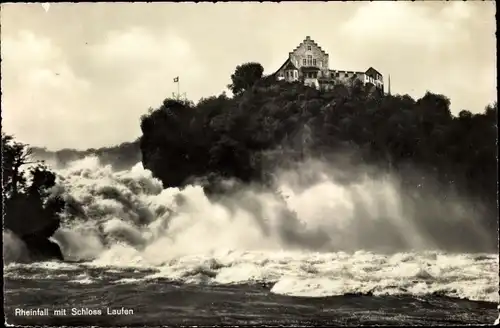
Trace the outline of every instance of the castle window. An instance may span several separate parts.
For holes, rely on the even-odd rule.
[[[306,66],[307,64],[307,62],[305,58],[303,60],[303,66]]]
[[[311,46],[307,46],[307,50],[310,51],[311,51]]]
[[[307,65],[310,66],[312,65],[312,55],[308,55],[307,58]]]
[[[314,72],[308,72],[307,75],[308,78],[317,78],[317,74]]]
[[[317,63],[316,59],[313,59],[313,66],[316,66],[317,64]]]

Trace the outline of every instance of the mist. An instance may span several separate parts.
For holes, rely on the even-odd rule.
[[[166,279],[188,283],[252,283],[259,281],[272,284],[271,292],[284,295],[313,296],[342,295],[349,292],[382,295],[397,293],[425,294],[437,292],[470,299],[494,301],[498,299],[498,276],[493,268],[498,266],[495,233],[481,224],[480,211],[457,194],[450,193],[444,202],[442,195],[430,193],[429,181],[425,193],[416,194],[396,176],[372,167],[357,166],[349,170],[345,162],[336,166],[330,161],[309,160],[274,172],[267,186],[241,183],[233,180],[221,181],[223,193],[206,193],[204,183],[194,183],[181,188],[167,188],[139,163],[129,170],[116,171],[109,165],[102,165],[97,157],[88,157],[71,163],[64,169],[57,170],[58,184],[52,193],[63,196],[67,203],[62,224],[52,238],[60,247],[66,261],[84,262],[86,266],[101,268],[128,268],[150,270],[142,279]],[[24,244],[4,231],[4,257],[6,263],[22,261]],[[471,277],[477,277],[472,284]]]
[[[451,197],[445,203],[431,193],[416,197],[401,185],[400,180],[389,174],[373,174],[374,169],[361,170],[357,167],[355,176],[324,162],[311,160],[299,164],[292,170],[276,171],[271,188],[227,182],[235,190],[218,196],[207,196],[202,185],[189,185],[183,188],[163,188],[161,183],[139,164],[129,170],[117,172],[109,166],[102,166],[96,157],[89,157],[72,163],[68,168],[59,171],[59,191],[70,205],[62,227],[54,236],[68,258],[91,260],[111,256],[115,252],[127,252],[120,255],[121,261],[128,257],[148,261],[161,262],[179,256],[194,254],[208,254],[221,250],[286,250],[316,252],[353,252],[361,250],[388,253],[411,251],[438,250],[453,252],[486,252],[495,250],[494,234],[482,227],[475,211],[463,198]]]
[[[64,169],[73,162],[84,159],[84,158],[93,156],[97,157],[102,165],[111,165],[114,170],[124,170],[132,168],[138,161],[141,161],[141,152],[139,146],[139,141],[137,140],[131,142],[126,142],[110,147],[103,147],[96,149],[91,148],[86,150],[66,149],[61,149],[56,151],[52,151],[45,148],[35,147],[30,147],[31,155],[35,160],[42,161],[54,169]]]

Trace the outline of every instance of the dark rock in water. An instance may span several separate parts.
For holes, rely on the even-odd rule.
[[[62,253],[60,247],[49,239],[60,226],[60,218],[56,215],[64,206],[62,199],[54,198],[48,200],[44,207],[40,197],[35,194],[24,195],[19,193],[17,196],[9,198],[6,202],[6,214],[4,220],[4,228],[10,231],[24,242],[27,248],[29,255],[30,261],[59,260],[63,260]]]
[[[52,236],[55,231],[59,228],[60,222],[59,218],[52,213],[51,209],[44,209],[41,203],[41,199],[35,197],[20,195],[7,200],[6,199],[5,210],[6,214],[4,218],[4,227],[8,229],[18,236],[22,238],[26,236],[34,236],[48,238]]]
[[[31,236],[22,238],[25,243],[27,247],[29,252],[30,260],[35,261],[59,260],[63,261],[64,259],[62,253],[58,244],[49,240],[50,239],[45,238],[35,237]]]

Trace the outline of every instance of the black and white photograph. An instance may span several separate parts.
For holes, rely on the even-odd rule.
[[[496,5],[494,1],[287,1],[283,2],[185,2],[1,3],[1,120],[4,316],[6,326],[154,327],[163,326],[421,326],[499,325],[499,278],[498,143]]]

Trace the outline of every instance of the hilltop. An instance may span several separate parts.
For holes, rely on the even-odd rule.
[[[275,169],[293,168],[295,164],[308,159],[315,159],[328,163],[345,172],[347,179],[355,179],[358,173],[366,173],[366,167],[374,168],[369,174],[389,174],[400,179],[404,189],[422,214],[442,228],[437,230],[458,229],[426,209],[430,200],[439,203],[454,194],[467,199],[475,214],[471,219],[492,232],[487,242],[494,248],[497,244],[497,162],[496,158],[497,122],[497,102],[487,105],[482,113],[473,114],[464,109],[455,117],[450,110],[450,101],[446,96],[428,92],[418,100],[406,95],[388,95],[355,79],[336,84],[329,90],[318,90],[299,81],[289,82],[276,80],[273,76],[262,76],[263,68],[257,63],[247,63],[236,68],[229,86],[235,96],[229,97],[224,94],[203,99],[196,104],[190,101],[167,98],[161,105],[141,117],[140,124],[142,135],[139,140],[123,143],[117,146],[81,151],[68,149],[52,152],[35,147],[25,151],[25,145],[12,146],[12,154],[26,154],[62,165],[93,154],[99,157],[102,164],[109,164],[118,170],[130,168],[140,161],[167,187],[181,187],[194,182],[204,183],[209,195],[224,191],[219,181],[228,179],[245,184],[259,185],[265,188],[272,186]],[[34,208],[45,215],[48,223],[36,231],[36,243],[43,244],[60,222],[52,220],[64,205],[57,197],[49,209],[41,203],[45,196],[34,193],[27,201],[15,193],[7,198],[12,204],[20,202],[9,214],[13,218],[24,216],[27,208]],[[55,174],[40,166],[30,174],[39,175],[49,189],[55,182]],[[27,180],[23,178],[15,178],[18,171],[4,170],[5,180],[22,189]],[[6,136],[2,143],[7,144],[10,137]],[[36,205],[25,206],[23,202],[31,202]]]
[[[355,79],[334,85],[330,90],[319,90],[299,82],[276,81],[273,77],[255,76],[255,72],[262,72],[257,62],[238,66],[232,77],[233,98],[222,95],[203,99],[196,105],[191,102],[168,99],[141,119],[142,136],[140,142],[143,165],[162,181],[165,187],[180,187],[199,178],[230,178],[245,183],[269,184],[272,172],[277,168],[287,167],[300,160],[313,158],[326,162],[344,163],[344,170],[351,171],[357,167],[376,167],[375,172],[386,173],[399,177],[409,193],[420,195],[434,195],[445,198],[452,194],[458,194],[470,201],[492,231],[496,231],[497,162],[496,157],[497,122],[497,103],[486,106],[484,112],[475,114],[463,109],[456,117],[450,112],[450,101],[446,96],[429,92],[418,100],[406,95],[387,95]]]

